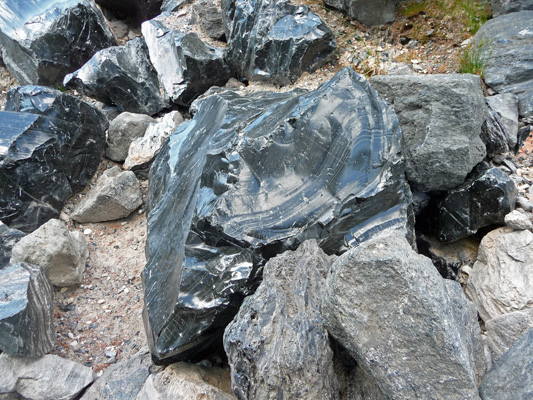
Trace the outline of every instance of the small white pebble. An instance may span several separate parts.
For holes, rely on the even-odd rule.
[[[127,288],[125,288],[124,291],[124,293],[127,293],[125,294],[129,293],[129,289]]]
[[[104,299],[99,299],[98,302],[98,304],[102,304],[106,302],[106,300]]]
[[[84,229],[83,234],[88,235],[92,234],[92,230],[88,228],[86,229]]]
[[[92,322],[93,321],[89,320],[87,321],[86,322],[87,326],[88,325],[92,324]]]

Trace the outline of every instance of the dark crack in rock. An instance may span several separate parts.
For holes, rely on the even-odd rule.
[[[32,86],[13,88],[8,94],[5,112],[0,112],[1,125],[0,130],[0,219],[11,228],[15,228],[27,232],[31,232],[50,219],[57,218],[68,196],[83,190],[96,171],[101,160],[105,142],[105,134],[108,124],[104,116],[94,107],[74,97],[49,88]]]
[[[0,46],[3,60],[10,72],[20,84],[53,85],[62,82],[65,75],[79,68],[98,50],[115,45],[116,41],[101,12],[91,0],[0,0]]]
[[[243,297],[251,293],[257,285],[264,261],[286,250],[294,249],[307,239],[317,239],[321,248],[328,254],[339,253],[387,228],[411,230],[410,192],[404,176],[404,163],[400,156],[401,133],[395,113],[353,69],[344,69],[322,87],[313,92],[256,93],[243,98],[230,90],[213,95],[192,106],[198,110],[193,119],[180,125],[159,154],[151,169],[148,197],[148,262],[143,273],[145,296],[145,324],[154,358],[202,359],[202,350],[210,351],[213,344],[220,345],[223,330],[237,312]]]
[[[0,270],[0,350],[11,355],[23,357],[32,357],[41,356],[52,350],[56,342],[53,313],[53,288],[52,284],[44,272],[39,267],[23,263],[17,263]]]
[[[158,75],[150,61],[146,44],[143,38],[138,38],[128,42],[125,46],[115,46],[99,51],[80,69],[66,76],[63,83],[67,88],[75,88],[96,99],[106,104],[117,106],[118,110],[151,115],[158,113],[164,108],[168,106],[168,99],[159,81]]]
[[[272,259],[265,265],[262,283],[254,294],[246,298],[237,315],[225,330],[224,345],[232,373],[232,389],[239,399],[270,399],[279,398],[296,400],[301,399],[334,399],[339,397],[339,385],[334,370],[333,355],[327,331],[319,311],[322,299],[326,274],[335,258],[327,256],[318,246],[316,240],[304,242],[295,252],[288,251]]]
[[[207,45],[194,33],[186,33],[166,27],[162,22],[156,19],[142,23],[142,32],[147,44],[151,61],[159,75],[163,86],[171,100],[180,105],[189,106],[193,100],[213,86],[223,86],[230,77],[230,72],[224,60],[222,48],[214,47]]]
[[[312,72],[327,62],[337,48],[333,32],[321,18],[309,12],[307,7],[293,5],[287,0],[276,1],[254,0],[243,2],[235,0],[221,0],[222,10],[227,42],[226,58],[230,66],[240,77],[253,81],[266,81],[281,85],[293,84],[304,72]]]

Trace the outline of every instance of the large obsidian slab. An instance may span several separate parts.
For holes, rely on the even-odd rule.
[[[162,6],[163,0],[95,0],[96,3],[110,10],[121,17],[129,17],[139,23],[155,17],[160,14],[160,9]]]
[[[321,18],[309,12],[306,6],[291,5],[288,0],[275,1],[261,0],[242,1],[234,0],[222,0],[221,4],[227,41],[226,58],[232,69],[243,78],[253,81],[268,81],[276,84],[285,85],[295,82],[303,72],[312,72],[324,64],[335,51],[336,44],[333,32]]]
[[[0,44],[3,60],[10,72],[20,84],[53,85],[61,82],[66,74],[75,70],[85,63],[96,51],[116,44],[116,40],[106,23],[103,16],[92,0],[0,0]]]
[[[150,61],[146,44],[143,38],[138,38],[128,42],[125,46],[115,46],[99,51],[80,69],[66,76],[64,80],[64,86],[79,89],[88,95],[106,104],[116,105],[118,110],[152,115],[159,112],[168,105],[168,100],[159,82],[158,75]]]
[[[0,219],[11,228],[15,228],[25,232],[31,232],[50,219],[58,217],[67,197],[82,190],[95,173],[101,160],[105,141],[105,131],[108,125],[106,118],[94,107],[74,97],[46,87],[26,86],[12,89],[8,94],[5,112],[0,112]]]
[[[294,249],[306,239],[317,239],[319,246],[328,254],[341,253],[349,247],[389,228],[407,229],[411,196],[404,174],[404,163],[400,155],[401,132],[394,112],[365,81],[351,69],[344,69],[322,87],[313,92],[256,93],[243,97],[231,91],[214,94],[191,107],[197,111],[192,120],[180,125],[159,154],[151,169],[148,197],[148,262],[142,274],[145,294],[144,320],[152,353],[155,359],[199,359],[217,343],[221,344],[224,327],[236,314],[244,296],[254,291],[259,281],[262,267],[268,259],[286,250]]]

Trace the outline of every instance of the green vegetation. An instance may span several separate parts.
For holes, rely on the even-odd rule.
[[[477,74],[483,77],[484,71],[487,65],[487,60],[490,52],[487,48],[489,44],[485,42],[477,43],[473,42],[464,49],[459,58],[459,72],[464,73],[468,73]]]

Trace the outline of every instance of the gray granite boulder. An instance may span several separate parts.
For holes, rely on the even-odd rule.
[[[91,0],[1,0],[0,5],[0,47],[3,60],[10,72],[21,85],[54,85],[63,81],[64,76],[80,67],[99,50],[111,46],[116,45],[116,41],[101,12]]]
[[[492,13],[494,18],[502,15],[516,12],[526,10],[533,10],[533,0],[491,0],[490,2],[492,9]]]
[[[193,4],[192,8],[196,18],[203,30],[210,38],[218,40],[222,39],[225,34],[221,10],[213,0],[198,0]]]
[[[97,181],[94,187],[89,190],[86,195],[76,206],[71,214],[71,218],[78,222],[99,222],[115,220],[129,216],[134,211],[142,205],[142,194],[140,188],[140,184],[134,173],[130,171],[123,171],[118,167],[114,166],[106,170]]]
[[[516,209],[511,212],[505,216],[504,221],[507,226],[514,230],[533,230],[533,224],[531,220],[531,214],[526,212],[521,209]]]
[[[475,311],[467,302],[458,283],[442,279],[429,259],[414,252],[407,241],[399,235],[392,234],[371,239],[350,250],[335,261],[327,278],[322,310],[328,332],[346,348],[377,384],[385,396],[396,399],[478,399],[478,380],[484,371],[484,366],[474,352],[481,347],[479,336],[480,332],[475,316]]]
[[[33,232],[22,239],[13,247],[11,261],[12,263],[23,262],[36,265],[42,268],[54,286],[65,287],[80,284],[82,280],[88,255],[88,248],[85,240],[79,231],[70,232],[65,223],[57,219],[52,219]]]
[[[479,76],[466,74],[456,75],[395,76],[376,76],[371,79],[372,86],[387,100],[391,103],[397,114],[403,134],[402,150],[406,160],[406,169],[408,180],[419,190],[424,192],[446,190],[462,184],[475,165],[482,161],[486,154],[485,146],[480,137],[482,125],[485,119],[485,105]]]
[[[497,361],[511,346],[513,346],[524,333],[533,328],[533,308],[529,308],[524,310],[512,312],[495,317],[489,320],[485,323],[486,333],[486,343],[492,354],[493,361]]]
[[[487,374],[481,383],[480,390],[482,400],[508,400],[529,399],[533,398],[533,329],[530,330],[522,335],[518,341],[503,355]]]
[[[225,330],[224,345],[232,371],[232,385],[234,393],[241,399],[331,399],[338,398],[339,387],[333,366],[333,353],[330,347],[328,335],[319,311],[327,272],[333,260],[320,249],[315,241],[306,241],[295,252],[289,251],[271,259],[265,266],[262,283],[254,294],[246,298],[237,315]]]
[[[487,65],[484,72],[484,79],[487,85],[500,93],[513,93],[519,97],[519,113],[521,117],[533,117],[533,64],[530,60],[533,60],[533,10],[506,14],[490,20],[483,24],[476,34],[474,40],[481,49],[481,57],[485,59]]]
[[[31,357],[40,356],[52,350],[56,342],[56,337],[53,314],[53,286],[43,270],[35,266],[20,263],[10,265],[0,270],[0,350],[7,354],[24,357]],[[4,380],[5,375],[0,372],[0,382]]]
[[[127,112],[123,112],[110,122],[105,151],[106,156],[113,161],[122,162],[127,158],[130,145],[136,139],[143,137],[146,132],[146,130],[151,123],[155,123],[158,121],[147,115]]]
[[[396,17],[396,6],[403,0],[325,0],[324,3],[328,6],[333,7],[344,12],[351,17],[366,25],[384,25],[394,21]]]
[[[487,234],[483,239],[480,246],[478,258],[469,277],[466,289],[467,294],[477,306],[481,318],[485,321],[507,313],[533,308],[533,260],[533,233],[527,230],[514,231],[504,226]]]
[[[45,400],[75,400],[81,392],[95,380],[95,374],[91,368],[86,367],[72,361],[53,355],[48,355],[38,358],[21,358],[10,356],[6,354],[0,354],[0,361],[0,399],[12,395],[12,399]]]

